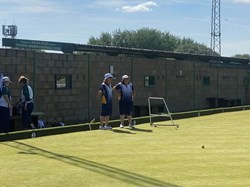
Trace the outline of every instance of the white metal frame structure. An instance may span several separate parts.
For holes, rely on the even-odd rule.
[[[95,118],[94,118],[88,123],[89,129],[90,130],[92,130],[91,125],[95,122]]]
[[[174,124],[174,122],[172,118],[171,114],[166,103],[165,99],[161,97],[149,97],[148,100],[149,116],[150,120],[150,124],[151,126],[155,126],[155,127],[158,125],[153,125],[152,118],[153,116],[157,117],[161,117],[161,116],[170,118],[172,124],[169,126],[176,126],[174,127],[179,128],[179,125],[178,124]],[[168,113],[154,114],[152,113],[151,108],[151,100],[162,100],[164,104],[165,108],[167,112]]]

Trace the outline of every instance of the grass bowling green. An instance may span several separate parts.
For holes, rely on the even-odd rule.
[[[0,186],[8,187],[19,186],[17,187],[36,186],[57,187],[61,186],[112,187],[173,187],[189,187],[218,186],[235,187],[250,186],[250,110],[234,112],[227,112],[223,113],[177,120],[174,122],[180,125],[178,130],[174,127],[164,125],[170,122],[161,122],[157,123],[157,127],[152,127],[148,124],[137,125],[137,129],[131,130],[127,127],[121,129],[116,127],[111,131],[100,130],[86,131],[65,134],[2,142],[0,142]]]

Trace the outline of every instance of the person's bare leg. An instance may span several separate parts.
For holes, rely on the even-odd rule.
[[[120,115],[120,120],[122,125],[123,124],[124,126],[124,121],[125,115]]]
[[[128,115],[127,118],[130,125],[134,125],[132,123],[132,115]]]
[[[106,116],[105,119],[105,125],[108,125],[109,120],[109,116]]]
[[[105,117],[104,116],[100,116],[100,126],[103,126],[103,124]]]

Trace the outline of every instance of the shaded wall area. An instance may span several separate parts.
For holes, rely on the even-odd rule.
[[[100,101],[96,95],[105,73],[112,71],[116,79],[113,80],[113,85],[119,82],[123,74],[128,74],[131,78],[136,90],[136,97],[134,103],[135,108],[134,115],[139,116],[147,115],[147,100],[149,96],[155,96],[165,98],[170,109],[173,112],[200,109],[241,105],[245,105],[250,103],[250,90],[249,92],[250,69],[248,65],[234,65],[212,62],[206,62],[195,59],[183,60],[177,60],[159,57],[155,58],[149,58],[138,56],[129,56],[125,55],[111,56],[96,53],[80,54],[60,54],[11,49],[0,49],[0,71],[11,78],[12,82],[11,89],[14,103],[18,102],[21,89],[17,82],[19,76],[24,75],[30,78],[30,84],[34,90],[36,111],[44,112],[46,121],[52,123],[56,121],[62,121],[68,123],[73,123],[89,121],[93,118],[98,119],[100,112]],[[113,120],[119,116],[117,100],[114,97],[113,112]],[[67,78],[67,84],[66,88],[61,88],[58,79],[62,76]],[[161,106],[155,106],[156,111],[162,110]]]

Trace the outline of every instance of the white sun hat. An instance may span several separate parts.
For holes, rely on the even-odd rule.
[[[7,82],[11,83],[10,78],[6,76],[3,77],[3,82]]]
[[[129,79],[129,76],[127,75],[123,75],[122,78],[122,80],[127,79]]]
[[[109,78],[113,78],[112,74],[110,73],[106,73],[104,76],[104,80],[105,80]]]

